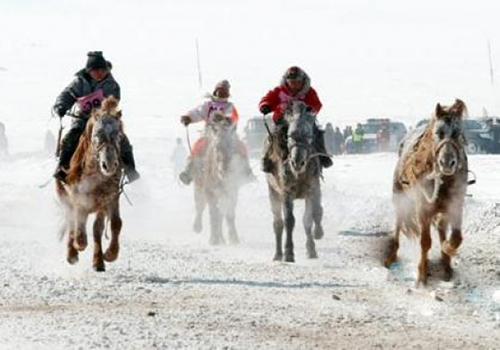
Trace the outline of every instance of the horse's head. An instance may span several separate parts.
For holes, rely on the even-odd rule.
[[[307,107],[302,101],[295,101],[288,106],[285,112],[284,118],[289,124],[287,135],[288,159],[293,173],[296,175],[302,174],[306,171],[308,163],[313,153],[313,149],[315,120],[316,120],[315,116],[307,111]]]
[[[229,117],[225,116],[221,114],[217,113],[212,118],[210,123],[208,124],[211,141],[214,145],[218,151],[225,152],[230,151],[232,145],[236,134],[236,126]]]
[[[104,100],[101,107],[93,112],[93,125],[90,140],[94,154],[97,159],[98,166],[100,171],[103,175],[108,177],[113,175],[121,169],[120,162],[120,142],[123,136],[123,132],[121,118],[121,111],[117,109],[118,101],[112,96]]]
[[[457,99],[452,106],[442,106],[437,103],[435,114],[432,125],[432,129],[435,147],[434,148],[434,155],[437,166],[437,171],[444,176],[449,176],[454,175],[457,170],[461,165],[460,149],[463,148],[464,138],[462,122],[462,118],[466,113],[466,107],[463,101]]]

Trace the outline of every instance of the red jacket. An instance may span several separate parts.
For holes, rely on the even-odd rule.
[[[287,87],[284,85],[280,85],[267,93],[261,100],[259,104],[259,110],[262,105],[268,105],[273,112],[273,121],[276,122],[283,117],[284,111],[288,102],[295,100],[303,101],[308,106],[312,109],[313,113],[316,114],[322,109],[322,105],[314,88],[308,86],[308,90],[303,93],[299,92],[296,96],[291,96],[288,91]]]

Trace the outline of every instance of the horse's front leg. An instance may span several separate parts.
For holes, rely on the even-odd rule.
[[[110,209],[108,214],[110,218],[111,230],[111,240],[109,245],[104,255],[104,260],[108,262],[112,262],[116,260],[119,254],[119,248],[120,250],[119,241],[119,236],[121,231],[122,225],[122,221],[120,216],[119,203],[117,199]]]
[[[281,196],[270,186],[268,186],[269,192],[269,196],[273,218],[273,227],[275,235],[276,245],[276,249],[273,261],[281,261],[283,258],[282,241],[282,237],[284,225],[282,211],[283,210]]]
[[[203,217],[203,213],[206,205],[206,201],[204,191],[201,185],[199,185],[195,180],[194,190],[195,210],[196,208],[195,220],[193,226],[193,231],[196,233],[200,233],[202,230],[203,226],[202,221]]]
[[[68,230],[69,230],[68,234],[67,249],[67,260],[69,264],[74,264],[78,262],[79,258],[78,250],[75,249],[74,244],[75,236],[76,232],[75,227],[75,222],[68,216],[67,220],[68,226]]]
[[[229,194],[227,202],[225,206],[226,219],[228,228],[228,232],[229,242],[234,245],[239,243],[239,239],[236,227],[236,208],[238,199],[238,195],[237,190],[232,190],[236,192]]]
[[[295,223],[295,218],[293,214],[293,208],[294,208],[292,196],[289,194],[285,194],[283,206],[284,215],[285,219],[286,239],[285,246],[285,262],[294,262],[294,256],[293,235],[293,231]]]
[[[303,218],[303,224],[305,229],[306,237],[306,249],[308,258],[317,258],[317,253],[315,247],[315,243],[312,234],[313,219],[311,198],[305,198],[305,210]]]
[[[445,266],[445,280],[450,280],[453,275],[453,271],[451,265],[451,257],[457,253],[458,249],[462,242],[462,228],[463,203],[461,200],[460,202],[452,206],[449,211],[450,218],[451,234],[448,240],[444,239],[441,245],[442,260]]]
[[[100,272],[105,271],[105,267],[103,259],[102,246],[102,234],[104,229],[105,221],[105,214],[101,212],[97,212],[93,227],[94,247],[93,259],[92,263],[94,270]]]
[[[222,215],[220,207],[220,204],[212,193],[208,199],[211,229],[209,244],[214,245],[219,245],[224,244],[224,239],[222,236]]]
[[[83,209],[77,208],[75,212],[75,231],[73,245],[75,249],[79,251],[83,251],[87,246],[88,242],[87,243],[86,225],[88,217],[88,212]]]
[[[324,232],[322,224],[323,212],[321,201],[321,188],[318,180],[315,188],[312,190],[311,203],[311,210],[312,210],[311,214],[314,221],[314,238],[318,240],[324,236]]]
[[[425,285],[427,283],[428,261],[428,252],[431,247],[432,241],[431,237],[430,232],[431,219],[429,213],[421,212],[419,216],[420,226],[420,230],[421,238],[420,236],[421,244],[421,255],[420,262],[418,267],[417,286],[421,283]]]

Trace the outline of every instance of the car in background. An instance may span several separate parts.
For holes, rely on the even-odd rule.
[[[243,140],[247,147],[248,148],[249,156],[254,158],[261,157],[265,141],[268,135],[264,121],[264,116],[259,116],[257,117],[253,117],[248,120],[244,128],[243,135],[244,133]],[[267,116],[265,120],[272,133],[274,126],[271,116]]]
[[[492,154],[500,154],[500,124],[495,122],[495,117],[484,117],[486,118],[468,119],[463,120],[463,124],[465,135],[467,142],[467,154],[479,154],[483,153]],[[428,124],[429,119],[423,119],[416,124],[417,128],[422,127]]]
[[[396,152],[400,142],[407,132],[406,126],[401,122],[392,120],[385,118],[369,118],[361,126],[364,132],[361,153],[373,153],[379,151],[378,135],[384,123],[388,124],[390,136],[387,150],[391,152]],[[345,145],[346,153],[355,153],[355,148],[352,139],[352,135],[345,140]]]

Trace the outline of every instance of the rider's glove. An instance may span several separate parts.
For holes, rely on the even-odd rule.
[[[310,113],[314,111],[313,110],[311,106],[307,106],[306,108],[306,112]]]
[[[59,105],[57,105],[53,107],[53,112],[61,118],[63,118],[66,112],[66,110],[63,106]]]
[[[185,125],[186,126],[188,126],[192,121],[190,116],[184,115],[186,116],[181,116],[181,123]]]
[[[271,112],[271,108],[267,104],[266,106],[265,104],[260,107],[260,112],[264,115],[266,115]]]

